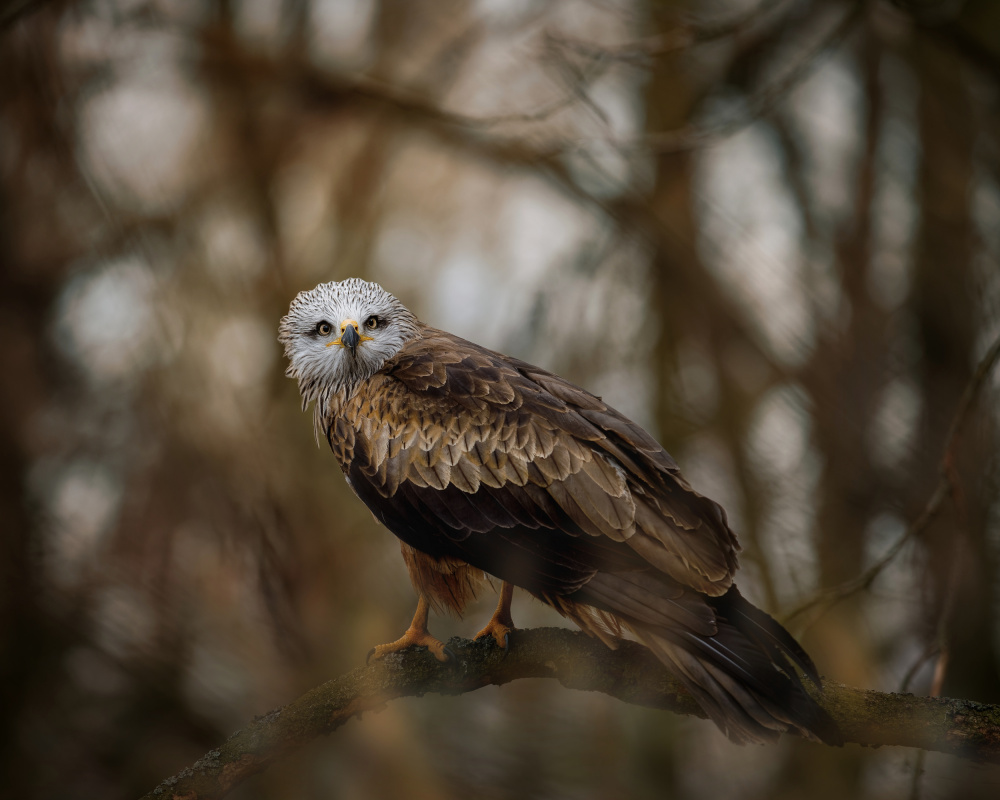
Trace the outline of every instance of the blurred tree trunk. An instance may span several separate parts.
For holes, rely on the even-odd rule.
[[[920,353],[919,376],[923,398],[923,422],[919,439],[928,448],[917,467],[913,508],[923,504],[937,478],[938,459],[930,455],[943,445],[953,416],[978,358],[977,340],[984,327],[975,259],[978,246],[972,207],[977,121],[966,70],[957,55],[924,38],[911,55],[922,84],[917,118],[923,154],[918,179],[922,216],[916,248],[913,302]],[[990,415],[982,414],[962,442],[953,465],[953,502],[928,533],[927,540],[930,638],[937,636],[936,623],[942,628],[948,671],[943,693],[988,702],[1000,700],[1000,666],[994,642],[997,623],[991,583],[997,573],[996,557],[986,542],[990,495],[982,490],[990,479],[989,464],[997,439]]]
[[[653,237],[655,249],[650,260],[651,278],[651,319],[657,326],[651,366],[653,382],[652,418],[656,421],[658,439],[669,452],[679,453],[688,433],[686,422],[677,417],[678,399],[676,393],[679,349],[685,337],[700,338],[709,322],[703,315],[705,310],[690,293],[680,290],[680,286],[690,282],[690,274],[704,269],[696,252],[697,226],[694,214],[693,194],[695,165],[692,151],[659,154],[656,158],[655,182],[648,199],[649,208],[663,232]],[[645,97],[647,131],[652,134],[682,128],[688,121],[696,100],[696,91],[686,71],[679,68],[680,59],[669,57],[658,60],[651,73]],[[662,736],[650,736],[646,739],[659,751],[648,763],[660,763],[657,782],[664,796],[679,792],[678,779],[681,768],[673,759],[674,748],[662,749]],[[686,9],[687,2],[667,2],[651,13],[650,35],[660,33],[676,24],[676,14]]]
[[[27,506],[28,491],[25,482],[30,458],[23,447],[33,410],[33,392],[24,391],[38,380],[36,349],[44,336],[38,307],[48,308],[44,299],[12,281],[10,237],[0,232],[0,259],[4,260],[0,277],[0,336],[6,345],[0,351],[0,369],[6,377],[0,389],[0,517],[3,521],[3,532],[0,536],[0,709],[0,784],[14,796],[28,796],[36,778],[22,738],[22,710],[33,703],[35,682],[45,683],[52,646],[49,626],[38,605],[40,585],[36,560],[31,556],[38,543],[33,541],[34,522]],[[0,219],[10,219],[3,212],[7,198],[0,196]]]
[[[678,399],[675,391],[678,368],[678,348],[685,337],[700,338],[701,328],[710,324],[701,316],[706,309],[693,298],[677,288],[685,282],[685,275],[703,269],[694,244],[698,236],[693,204],[694,158],[690,151],[660,154],[656,159],[656,177],[649,201],[652,211],[665,228],[667,234],[657,237],[652,263],[652,306],[655,311],[658,327],[653,367],[655,373],[654,418],[658,424],[661,442],[668,451],[678,451],[684,438],[683,426],[677,418]],[[695,100],[693,87],[674,59],[662,59],[653,71],[647,93],[647,125],[650,133],[673,130],[683,126],[688,119]]]
[[[173,664],[151,674],[129,675],[135,683],[123,699],[131,708],[102,700],[75,680],[71,662],[75,654],[95,651],[92,621],[93,595],[55,585],[49,570],[55,550],[51,533],[54,527],[31,484],[32,472],[52,459],[68,462],[87,444],[60,440],[69,426],[59,415],[75,404],[86,404],[86,391],[72,365],[56,350],[53,321],[60,297],[81,254],[91,252],[106,220],[79,172],[73,126],[65,113],[75,102],[61,72],[58,12],[50,7],[26,16],[7,31],[0,52],[0,101],[1,145],[14,153],[0,174],[0,343],[0,534],[0,795],[24,799],[93,796],[94,786],[117,793],[123,787],[106,779],[146,786],[163,767],[148,758],[146,734],[154,728],[208,744],[220,735],[182,702],[181,672]],[[87,740],[87,717],[100,708],[100,718],[116,720],[114,748]],[[50,190],[75,214],[58,213]]]
[[[10,797],[31,797],[38,781],[40,764],[33,758],[34,743],[26,735],[27,724],[52,684],[67,642],[42,607],[42,586],[37,514],[31,511],[27,479],[32,460],[31,441],[37,434],[36,418],[52,389],[45,365],[53,362],[47,346],[47,318],[62,276],[40,264],[24,264],[24,230],[16,222],[25,222],[36,196],[31,185],[31,156],[37,157],[36,146],[53,138],[47,107],[35,99],[46,95],[44,68],[46,50],[32,54],[27,37],[8,37],[11,46],[0,49],[0,74],[17,79],[0,81],[0,117],[11,126],[4,143],[19,150],[18,165],[0,188],[0,342],[0,370],[5,377],[0,384],[0,610],[0,783]]]
[[[886,501],[876,481],[869,434],[886,382],[888,347],[885,313],[870,294],[873,213],[877,173],[877,155],[883,110],[880,84],[881,44],[870,31],[864,31],[858,48],[861,98],[865,127],[861,133],[860,159],[854,183],[853,212],[836,235],[833,251],[844,313],[820,330],[815,348],[802,376],[812,404],[813,436],[824,465],[817,496],[817,550],[821,588],[835,587],[863,572],[868,525]],[[830,674],[848,683],[868,684],[875,666],[860,618],[865,600],[856,594],[830,611],[820,622],[827,651],[819,654]]]
[[[651,266],[651,313],[658,326],[651,368],[654,379],[653,413],[662,445],[683,460],[683,450],[694,434],[702,432],[719,439],[732,459],[733,475],[740,494],[742,561],[755,565],[761,596],[756,600],[774,611],[779,602],[770,563],[761,554],[759,528],[777,488],[768,486],[754,467],[746,442],[759,400],[784,377],[784,371],[754,336],[758,332],[709,269],[699,250],[700,222],[696,213],[699,151],[684,147],[675,152],[665,151],[656,155],[656,179],[647,204],[658,226]],[[707,89],[697,72],[690,69],[683,51],[677,56],[657,59],[646,94],[648,132],[655,135],[695,126],[697,107]],[[759,71],[772,54],[771,49],[786,32],[780,24],[775,29],[733,37],[735,52],[728,64],[725,80],[750,94]],[[695,353],[708,358],[707,368],[714,378],[715,406],[710,412],[701,407],[697,423],[677,413],[684,406],[678,390],[681,352],[696,346]],[[687,3],[670,4],[651,34],[676,29],[678,6],[683,10]],[[745,375],[754,374],[754,386],[747,385]]]

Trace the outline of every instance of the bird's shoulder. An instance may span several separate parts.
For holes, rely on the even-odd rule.
[[[679,475],[676,463],[646,431],[593,394],[552,372],[429,326],[421,326],[420,335],[410,340],[382,369],[363,384],[341,410],[346,422],[355,428],[387,427],[390,437],[417,428],[427,438],[454,438],[455,429],[462,431],[464,440],[502,431],[500,446],[503,451],[526,449],[530,459],[539,448],[535,438],[547,431],[579,442],[596,443],[613,438],[647,466]],[[621,452],[625,468],[640,468]],[[543,446],[540,451],[547,455],[551,447]]]

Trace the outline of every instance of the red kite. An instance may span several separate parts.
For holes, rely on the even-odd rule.
[[[414,644],[427,646],[440,660],[448,659],[444,645],[427,631],[428,609],[461,611],[489,574],[503,580],[499,608],[478,636],[490,635],[503,647],[513,626],[509,607],[514,586],[524,589],[612,647],[625,630],[633,633],[679,678],[718,726],[735,742],[770,742],[787,729],[830,743],[840,742],[836,725],[802,687],[797,668],[819,686],[819,677],[809,656],[777,622],[743,598],[733,583],[739,545],[722,508],[690,487],[672,458],[649,434],[595,396],[552,373],[425,325],[378,284],[351,279],[322,284],[297,296],[280,325],[280,339],[290,363],[285,374],[298,380],[304,410],[313,401],[315,433],[328,441],[352,489],[380,522],[398,537],[419,601],[413,622],[401,640],[374,648],[377,657]]]

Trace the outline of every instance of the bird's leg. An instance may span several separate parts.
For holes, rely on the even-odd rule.
[[[492,636],[498,645],[506,650],[508,646],[508,634],[515,629],[511,614],[511,604],[514,585],[503,580],[497,607],[489,622],[474,638],[478,640],[488,635]]]
[[[444,662],[449,660],[451,653],[442,642],[430,634],[427,627],[429,612],[429,602],[422,593],[419,597],[417,608],[410,626],[400,638],[392,642],[376,646],[368,654],[369,662],[372,658],[380,659],[391,653],[399,651],[415,645],[427,647],[435,656],[438,660]]]

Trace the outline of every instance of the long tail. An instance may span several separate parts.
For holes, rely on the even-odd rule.
[[[807,693],[794,667],[798,667],[818,688],[822,683],[812,661],[786,630],[771,617],[745,600],[734,586],[722,597],[709,604],[716,608],[718,632],[712,636],[704,636],[688,631],[630,625],[636,634],[681,680],[714,722],[734,741],[739,743],[775,741],[782,732],[795,731],[809,739],[831,744],[842,744],[841,734],[834,721]]]
[[[603,573],[587,587],[603,597],[596,603],[639,638],[680,680],[724,733],[736,743],[762,743],[775,741],[782,732],[794,731],[809,739],[839,746],[844,741],[832,717],[805,691],[799,671],[818,687],[822,684],[814,664],[794,638],[774,619],[745,600],[734,585],[723,597],[704,597],[680,596],[675,587],[648,579]],[[616,591],[605,592],[614,582]],[[624,594],[630,601],[621,603]]]

